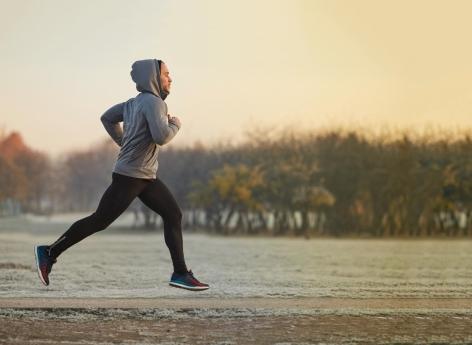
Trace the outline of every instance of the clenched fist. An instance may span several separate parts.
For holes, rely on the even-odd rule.
[[[169,113],[168,115],[168,121],[174,124],[178,127],[180,128],[181,127],[181,123],[179,118],[175,116],[173,116],[171,117]]]

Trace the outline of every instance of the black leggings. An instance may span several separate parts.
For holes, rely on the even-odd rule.
[[[112,175],[112,182],[103,195],[95,212],[89,216],[77,221],[55,242],[50,247],[50,255],[55,258],[68,248],[94,233],[105,229],[124,212],[137,196],[148,207],[162,217],[164,225],[164,235],[166,244],[170,252],[174,268],[174,272],[182,273],[187,271],[184,257],[181,225],[182,213],[176,201],[170,191],[166,186],[159,178],[153,179],[141,179],[114,173]]]

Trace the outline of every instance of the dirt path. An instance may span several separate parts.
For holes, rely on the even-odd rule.
[[[259,308],[282,309],[288,308],[297,309],[354,309],[359,310],[382,309],[443,309],[472,310],[472,299],[460,298],[436,298],[432,299],[424,298],[367,298],[363,299],[343,298],[224,298],[200,298],[193,298],[0,298],[0,308],[124,308],[166,308],[170,309],[193,308],[225,309],[230,308]]]
[[[280,345],[309,344],[436,344],[472,344],[472,317],[463,317],[431,316],[427,317],[411,316],[381,316],[319,315],[315,316],[280,317],[216,318],[164,319],[148,320],[127,319],[96,321],[40,320],[32,318],[10,319],[0,319],[0,344],[18,345],[39,344],[72,344],[79,345],[102,344],[126,344],[130,345],[159,344],[203,344],[207,345],[252,344],[276,344]]]
[[[0,298],[0,344],[19,345],[46,344],[93,345],[114,344],[142,345],[159,344],[165,345],[188,344],[223,345],[238,344],[256,345],[335,344],[472,344],[472,299],[377,298],[373,299],[326,298],[224,298],[143,298],[139,299],[69,298]]]

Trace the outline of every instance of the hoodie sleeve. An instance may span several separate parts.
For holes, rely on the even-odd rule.
[[[103,125],[106,130],[112,139],[121,147],[122,142],[123,132],[122,128],[119,123],[123,121],[123,113],[125,102],[114,105],[108,109],[100,118]]]
[[[155,97],[152,101],[148,102],[144,110],[144,114],[147,122],[154,142],[159,145],[164,145],[167,143],[176,135],[180,128],[174,123],[168,121],[167,110],[167,106],[163,100],[159,98]]]

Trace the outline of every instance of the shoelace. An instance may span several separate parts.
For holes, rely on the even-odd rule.
[[[194,275],[192,271],[193,270],[188,270],[188,274],[197,282],[200,283],[198,279],[194,277]]]

